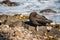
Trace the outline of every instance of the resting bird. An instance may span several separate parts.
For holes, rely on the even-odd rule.
[[[35,30],[38,31],[38,26],[44,25],[42,26],[44,26],[48,23],[49,25],[52,21],[53,20],[48,20],[45,16],[39,15],[35,12],[32,12],[31,14],[30,12],[29,19],[35,26]]]

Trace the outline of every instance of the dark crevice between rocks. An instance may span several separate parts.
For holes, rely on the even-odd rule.
[[[2,25],[1,21],[0,24],[1,25]]]

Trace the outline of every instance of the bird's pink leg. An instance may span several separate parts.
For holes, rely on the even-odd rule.
[[[35,27],[35,30],[38,31],[39,30],[39,26]]]

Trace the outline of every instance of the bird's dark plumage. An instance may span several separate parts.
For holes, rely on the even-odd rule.
[[[52,21],[47,19],[45,16],[39,15],[38,16],[37,12],[32,12],[31,14],[30,12],[29,19],[35,26],[46,25],[46,23],[51,23]]]

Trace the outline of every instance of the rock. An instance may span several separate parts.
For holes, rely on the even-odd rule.
[[[15,2],[11,2],[10,0],[6,0],[0,3],[1,4],[6,4],[8,6],[17,6],[20,5]]]
[[[14,3],[16,2],[12,2],[6,5],[10,6],[18,6],[20,4]],[[9,5],[9,4],[10,4],[11,5]]]
[[[21,14],[16,14],[13,16],[19,16],[23,14]]]
[[[57,13],[57,12],[51,9],[44,9],[46,10],[41,10],[40,13],[49,13],[47,14],[52,13]]]
[[[8,26],[13,27],[20,27],[24,26],[24,22],[20,21],[15,21],[17,22],[13,22]]]
[[[55,29],[49,30],[51,31],[47,34],[54,36],[56,35],[56,36],[60,38],[60,31],[59,30],[54,28]]]
[[[23,21],[23,20],[21,20],[21,19],[24,19],[24,17],[23,17],[24,15],[20,15],[18,14],[18,15],[13,15],[12,17],[11,15],[5,15],[5,14],[0,15],[0,26],[1,24],[5,24],[8,25],[11,24],[12,22],[15,22],[20,20],[20,21]],[[22,18],[20,19],[20,18]]]

